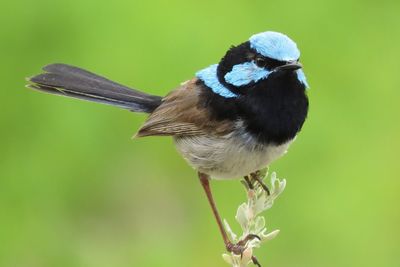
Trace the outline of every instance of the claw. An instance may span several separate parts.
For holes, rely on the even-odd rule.
[[[251,178],[259,183],[259,184],[264,190],[267,194],[268,195],[270,195],[270,191],[266,184],[265,184],[259,176],[259,172],[255,173],[253,173],[251,174]]]
[[[254,186],[249,177],[250,176],[244,176],[244,180],[243,183],[247,189],[253,190],[254,188]]]
[[[258,260],[255,256],[251,256],[253,257],[251,258],[253,263],[259,267],[261,267],[261,265]]]
[[[241,241],[239,242],[243,242],[244,240],[244,244],[248,242],[246,241],[248,241],[252,240],[256,238],[261,241],[261,239],[258,235],[254,234],[249,234]]]

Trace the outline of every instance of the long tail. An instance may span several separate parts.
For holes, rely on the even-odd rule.
[[[136,112],[143,112],[150,113],[161,104],[162,98],[158,96],[151,95],[129,88],[87,71],[76,67],[64,64],[50,64],[43,68],[44,73],[26,79],[31,83],[26,87],[33,89],[53,94],[71,97],[91,101],[107,104],[127,109]]]

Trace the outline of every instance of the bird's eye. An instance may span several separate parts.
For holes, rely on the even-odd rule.
[[[261,68],[264,68],[265,67],[267,63],[265,59],[260,57],[257,57],[255,60],[256,65]]]

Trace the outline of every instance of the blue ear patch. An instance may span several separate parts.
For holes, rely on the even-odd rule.
[[[233,93],[227,88],[219,82],[217,75],[217,70],[218,64],[214,64],[204,69],[199,71],[196,73],[196,77],[203,81],[207,87],[208,87],[215,93],[221,96],[226,98],[230,98],[237,97],[237,95]]]
[[[309,86],[307,82],[306,77],[302,69],[297,69],[299,70],[296,70],[298,80],[306,87],[307,90],[309,87]]]
[[[235,86],[241,86],[246,85],[252,82],[256,82],[260,80],[261,79],[266,78],[271,72],[263,68],[258,67],[254,62],[245,62],[245,63],[234,65],[231,71],[227,73],[224,77],[226,82]]]
[[[266,57],[281,61],[288,61],[297,60],[300,56],[300,52],[297,47],[296,43],[287,36],[281,33],[269,31],[261,33],[259,33],[252,36],[249,38],[251,48],[256,50],[260,54]]]

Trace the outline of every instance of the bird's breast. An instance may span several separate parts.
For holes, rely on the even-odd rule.
[[[248,133],[244,132],[243,129],[238,129],[231,133],[221,136],[208,136],[204,135],[198,136],[176,137],[174,138],[177,149],[192,167],[201,172],[208,174],[213,178],[218,179],[226,179],[239,178],[261,169],[265,167],[285,153],[289,146],[292,140],[279,145],[271,144],[261,144],[253,137]]]

